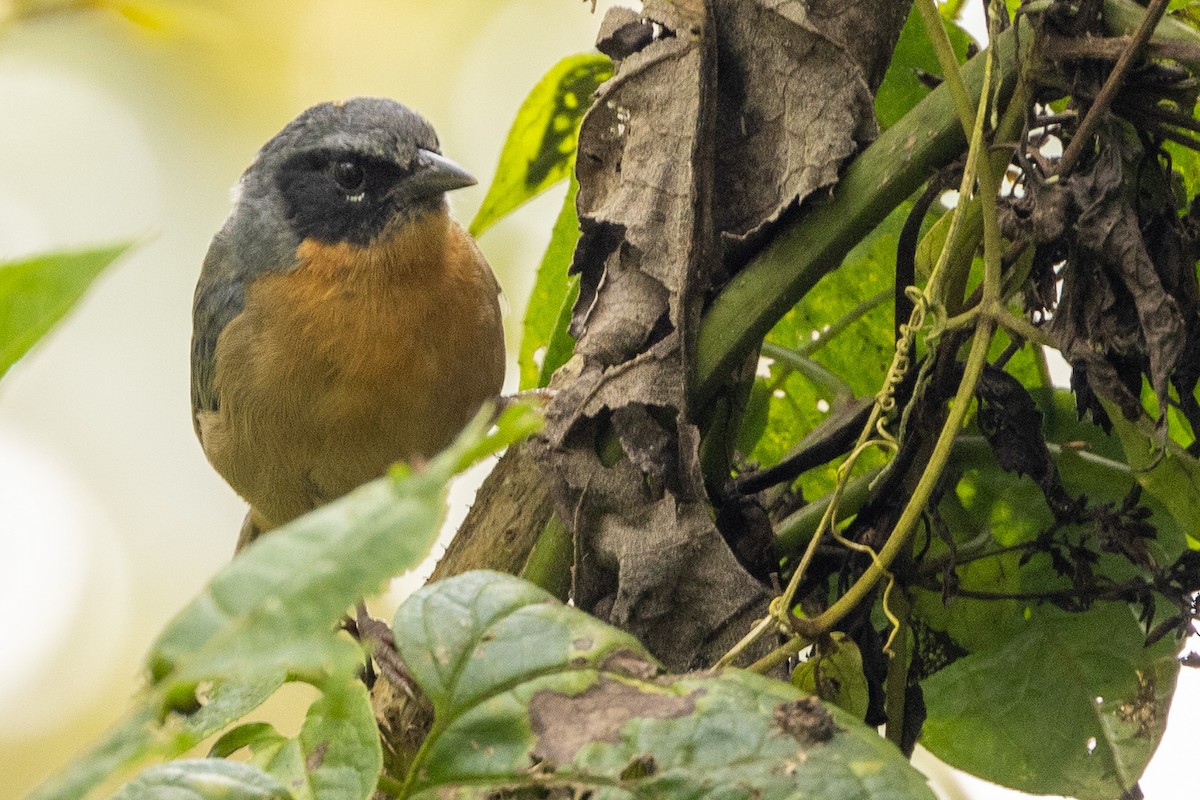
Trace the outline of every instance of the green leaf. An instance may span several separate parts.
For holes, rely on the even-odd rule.
[[[198,694],[193,690],[187,693],[193,705],[189,713],[161,713],[164,704],[161,694],[154,692],[144,695],[130,716],[107,733],[102,741],[53,778],[43,784],[30,796],[30,800],[76,800],[86,795],[106,779],[129,769],[153,755],[168,758],[181,754],[260,705],[283,683],[282,675],[269,675],[256,682],[244,684],[220,683],[208,686]]]
[[[254,754],[252,763],[289,787],[295,800],[366,800],[371,797],[383,765],[381,745],[368,691],[358,679],[350,679],[343,683],[329,685],[322,696],[310,706],[298,737],[286,740],[270,727],[245,726],[227,734],[227,753],[244,746],[251,748]]]
[[[515,403],[499,417],[494,435],[486,435],[492,410],[485,407],[451,446],[416,474],[401,464],[391,475],[369,483],[255,541],[216,576],[203,591],[169,626],[151,650],[151,672],[159,686],[183,686],[208,678],[245,679],[285,671],[321,683],[324,676],[353,674],[362,658],[356,645],[333,634],[334,626],[349,607],[365,595],[379,592],[389,578],[420,563],[432,546],[444,517],[446,485],[457,472],[534,430],[542,418],[529,407]]]
[[[241,749],[248,749],[254,755],[267,751],[274,751],[287,742],[287,738],[281,734],[269,723],[255,722],[240,725],[226,732],[213,743],[208,754],[208,758],[226,758]]]
[[[1170,0],[1166,6],[1166,12],[1172,15],[1195,25],[1196,18],[1200,17],[1200,1],[1196,0]]]
[[[440,582],[419,591],[396,613],[395,636],[402,657],[435,709],[435,725],[408,777],[408,796],[419,798],[482,798],[523,789],[583,793],[599,797],[673,798],[694,797],[820,797],[825,800],[933,798],[924,780],[891,745],[862,723],[787,684],[737,670],[676,676],[665,675],[637,641],[512,576],[476,571]]]
[[[286,681],[283,672],[261,674],[255,681],[239,682],[226,681],[213,684],[200,693],[200,708],[192,713],[178,717],[180,734],[185,739],[175,742],[181,749],[166,754],[171,755],[186,750],[244,716],[267,700]]]
[[[869,687],[864,673],[861,653],[856,643],[842,632],[833,632],[830,637],[830,644],[818,654],[801,663],[792,672],[791,683],[806,693],[815,694],[841,708],[859,720],[865,717],[869,703]]]
[[[1083,614],[1071,615],[1052,607],[1035,608],[1021,633],[1000,648],[969,655],[930,677],[924,684],[928,714],[921,743],[942,760],[984,779],[1034,794],[1063,794],[1087,800],[1112,800],[1138,780],[1161,738],[1178,671],[1175,643],[1166,640],[1146,649],[1143,633],[1127,605],[1106,602]]]
[[[368,690],[360,680],[352,679],[333,690],[328,689],[309,709],[298,737],[303,752],[307,783],[315,800],[366,800],[371,797],[383,765],[381,744]]]
[[[1071,588],[1071,581],[1053,569],[1050,557],[1041,551],[1021,565],[1024,550],[999,550],[1031,542],[1053,525],[1053,517],[1033,479],[1000,470],[989,445],[979,436],[962,436],[957,443],[949,470],[960,476],[938,506],[940,519],[956,546],[956,556],[962,563],[953,571],[958,589],[1003,595],[1042,594]],[[1134,476],[1123,462],[1120,447],[1097,427],[1077,420],[1071,393],[1061,390],[1035,390],[1033,394],[1044,417],[1043,428],[1065,488],[1074,497],[1086,497],[1090,505],[1107,504],[1119,506],[1134,485]],[[1027,599],[979,599],[959,595],[947,604],[939,592],[913,588],[913,613],[935,631],[948,633],[956,646],[973,653],[1001,647],[1026,628]],[[1146,492],[1140,501],[1153,512],[1147,521],[1157,529],[1157,536],[1145,544],[1156,564],[1173,564],[1186,547],[1185,527],[1172,518],[1165,505]],[[928,542],[919,539],[916,547],[925,552],[921,571],[940,584],[945,580],[943,570],[952,558],[941,536],[932,536]],[[1101,582],[1127,583],[1138,574],[1122,556],[1100,551],[1091,568]],[[1066,526],[1058,535],[1096,552],[1092,526]],[[1148,581],[1153,577],[1143,571],[1140,576]]]
[[[279,745],[265,730],[253,727],[236,729],[215,748],[217,752],[256,747],[256,760],[281,771],[289,760],[301,774],[330,731],[362,741],[368,723],[361,698],[333,676],[354,674],[362,662],[359,648],[336,637],[332,628],[347,607],[407,564],[415,563],[435,536],[444,507],[445,486],[451,477],[481,458],[529,435],[542,420],[530,406],[515,403],[504,411],[489,434],[490,409],[484,409],[451,446],[415,475],[404,468],[259,540],[225,568],[164,632],[149,657],[155,682],[128,719],[108,734],[97,747],[33,793],[35,800],[77,800],[103,781],[151,755],[175,757],[255,709],[283,683],[285,671],[320,684],[327,695],[311,709],[307,734]],[[333,787],[363,785],[366,773],[378,774],[371,745],[352,755],[331,755],[324,760],[334,771],[321,778]]]
[[[103,270],[130,248],[128,243],[86,251],[56,253],[0,264],[0,377],[69,311]]]
[[[1200,548],[1200,540],[1195,527],[1196,509],[1200,507],[1200,462],[1183,450],[1173,441],[1167,440],[1165,451],[1158,445],[1158,436],[1153,423],[1144,416],[1133,422],[1126,419],[1117,407],[1102,398],[1106,409],[1134,476],[1146,491],[1163,505],[1186,533],[1193,548]]]
[[[361,659],[354,644],[333,634],[334,623],[362,596],[378,592],[390,577],[419,563],[432,545],[444,514],[444,485],[452,474],[445,468],[399,479],[385,476],[258,539],[218,574],[200,595],[173,621],[151,650],[151,673],[160,681],[169,675],[174,686],[220,676],[243,679],[281,670],[312,675],[353,673]]]
[[[954,218],[953,214],[943,212],[929,227],[926,233],[919,241],[915,251],[914,268],[915,276],[918,282],[922,283],[928,279],[945,245],[948,234]]]
[[[579,125],[597,87],[612,75],[612,66],[608,57],[598,54],[581,54],[564,58],[542,78],[526,98],[518,112],[501,153],[499,165],[488,192],[470,227],[470,232],[477,237],[507,214],[567,176],[573,163]]]
[[[571,317],[571,310],[578,295],[578,277],[567,276],[576,243],[580,235],[575,205],[578,182],[571,176],[561,210],[555,222],[550,241],[540,263],[523,322],[523,334],[518,357],[521,390],[547,386],[554,371],[569,359],[573,351],[574,340],[567,331]]]
[[[939,504],[938,511],[961,556],[1030,541],[1053,519],[1034,481],[998,469],[985,442],[979,447],[985,454],[975,463],[968,462],[957,448],[952,468],[964,470],[961,477]],[[1026,603],[1016,600],[983,600],[959,596],[946,604],[940,592],[913,589],[913,614],[936,631],[948,633],[954,643],[971,653],[1006,641],[1023,628]],[[959,587],[970,591],[1009,594],[1022,592],[1025,575],[1020,567],[1021,552],[1014,551],[968,561],[954,571]],[[952,557],[945,542],[933,535],[925,557],[925,564],[947,564]],[[938,569],[937,582],[946,580]],[[925,547],[924,539],[916,547]]]
[[[927,38],[917,8],[912,8],[893,53],[889,68],[877,92],[875,104],[877,117],[881,127],[886,129],[894,124],[932,90],[918,78],[918,70],[933,76],[941,75],[937,59]],[[945,25],[956,56],[960,64],[964,62],[968,45],[973,39],[956,24],[947,20]]]
[[[576,340],[569,331],[573,315],[573,309],[579,294],[579,280],[577,276],[569,276],[565,295],[562,301],[546,351],[539,369],[538,386],[545,387],[549,385],[554,373],[572,357]]]
[[[148,768],[134,780],[127,784],[114,796],[113,800],[293,800],[287,789],[272,777],[251,765],[219,759],[194,759],[177,761]]]
[[[1200,193],[1200,153],[1190,148],[1168,140],[1162,146],[1170,157],[1173,174],[1172,178],[1179,190],[1182,210],[1186,211],[1187,201]],[[1196,8],[1200,14],[1200,4]]]

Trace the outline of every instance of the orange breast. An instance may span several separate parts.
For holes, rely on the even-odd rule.
[[[419,222],[399,225],[370,248],[306,241],[298,248],[296,269],[259,278],[249,290],[243,312],[229,324],[218,342],[215,386],[220,398],[220,411],[201,422],[205,450],[215,465],[265,520],[276,525],[379,475],[395,460],[430,455],[445,446],[485,400],[499,393],[504,371],[503,338],[495,280],[472,239],[444,214],[429,214]]]

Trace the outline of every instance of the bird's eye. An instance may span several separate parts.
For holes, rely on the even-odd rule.
[[[341,161],[332,163],[331,174],[334,181],[340,188],[352,194],[362,191],[365,176],[363,168],[358,163],[351,161]]]

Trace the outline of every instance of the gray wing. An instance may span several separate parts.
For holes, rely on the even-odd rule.
[[[291,230],[285,215],[266,189],[243,178],[244,192],[233,212],[213,240],[206,255],[194,297],[191,366],[191,395],[194,426],[199,436],[198,414],[219,410],[219,399],[215,390],[216,348],[221,331],[243,310],[247,288],[262,273],[291,270],[295,265],[295,253],[300,240]]]
[[[193,311],[193,330],[191,354],[191,397],[194,426],[199,436],[198,413],[206,411],[216,411],[220,405],[214,386],[216,342],[227,324],[239,314],[243,308],[246,288],[250,275],[236,263],[236,256],[228,241],[228,227],[217,234],[209,248],[195,292]]]

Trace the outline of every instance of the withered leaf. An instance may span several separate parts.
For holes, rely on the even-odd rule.
[[[979,400],[978,425],[991,446],[1002,469],[1031,477],[1039,485],[1052,512],[1060,519],[1078,512],[1079,504],[1071,497],[1063,485],[1046,443],[1042,427],[1043,418],[1030,394],[1016,378],[997,368],[987,365],[975,389]]]
[[[715,211],[715,223],[735,247],[750,243],[784,212],[818,190],[834,185],[843,162],[878,134],[872,97],[884,75],[909,5],[892,2],[846,2],[842,0],[715,0],[713,6],[718,30],[717,195],[721,200]]]
[[[689,355],[703,304],[726,276],[718,235],[725,228],[738,237],[761,229],[813,191],[833,184],[844,161],[875,134],[872,96],[904,19],[907,3],[796,2],[792,0],[647,0],[641,14],[611,10],[602,27],[599,46],[616,61],[614,77],[601,88],[581,127],[577,161],[580,237],[571,271],[580,274],[580,294],[572,318],[576,357],[555,376],[547,425],[535,447],[548,474],[555,475],[558,512],[573,528],[576,543],[575,602],[637,635],[668,666],[678,670],[710,662],[730,647],[766,609],[769,592],[742,567],[716,526],[700,465],[698,419],[706,411],[687,408]]]
[[[767,593],[740,565],[717,530],[708,509],[698,458],[699,433],[686,412],[686,344],[693,332],[712,261],[713,43],[699,24],[671,4],[648,2],[639,22],[617,10],[605,36],[652,20],[652,36],[635,39],[643,46],[618,61],[614,78],[604,86],[582,125],[577,169],[580,181],[578,204],[582,233],[573,269],[581,274],[581,292],[573,320],[578,339],[574,363],[555,377],[559,392],[548,410],[548,422],[540,446],[543,459],[560,479],[559,514],[573,524],[576,541],[575,601],[634,633],[670,667],[683,668],[709,661],[731,644],[766,605]],[[598,451],[615,438],[623,457],[606,466]]]
[[[1132,202],[1126,182],[1126,156],[1138,160],[1140,153],[1130,153],[1114,123],[1101,128],[1095,154],[1085,166],[1052,183],[1027,177],[1025,197],[1012,202],[1002,218],[1010,236],[1035,243],[1045,256],[1065,255],[1061,294],[1048,329],[1075,370],[1072,383],[1081,413],[1089,410],[1100,425],[1107,425],[1107,418],[1091,392],[1097,392],[1116,402],[1126,417],[1134,418],[1142,412],[1139,399],[1141,374],[1145,372],[1159,401],[1159,423],[1165,425],[1168,388],[1189,344],[1186,320],[1195,317],[1195,303],[1186,299],[1191,285],[1179,263],[1186,244],[1160,235],[1150,244],[1143,233],[1149,229]],[[1044,308],[1052,303],[1044,285],[1031,305]],[[1044,284],[1051,274],[1044,263],[1039,278]],[[1180,375],[1185,385],[1189,380],[1185,366]]]

